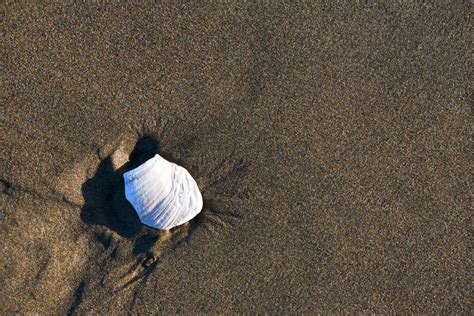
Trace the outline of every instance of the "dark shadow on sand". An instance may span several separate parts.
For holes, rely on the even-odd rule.
[[[82,186],[82,192],[84,199],[84,205],[81,210],[81,219],[88,224],[105,226],[123,237],[130,238],[136,235],[142,227],[140,220],[133,207],[125,197],[124,188],[123,174],[128,171],[133,169],[145,162],[159,152],[159,142],[154,138],[150,136],[144,136],[139,139],[126,164],[117,170],[113,170],[112,161],[110,157],[105,158],[98,166],[95,176],[87,181]]]
[[[82,281],[79,285],[75,292],[74,296],[74,300],[69,309],[67,313],[67,315],[73,315],[77,308],[80,304],[82,300],[82,298],[84,291],[85,287],[85,283]]]

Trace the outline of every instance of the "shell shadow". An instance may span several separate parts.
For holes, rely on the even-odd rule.
[[[129,156],[129,161],[123,166],[115,171],[113,168],[112,159],[110,156],[102,160],[99,165],[93,178],[84,182],[81,189],[84,200],[84,204],[81,210],[81,220],[87,224],[105,226],[125,238],[133,238],[143,227],[133,207],[128,201],[125,196],[124,187],[123,174],[128,171],[135,168],[154,156],[159,150],[160,146],[158,141],[151,136],[145,135],[140,138]]]

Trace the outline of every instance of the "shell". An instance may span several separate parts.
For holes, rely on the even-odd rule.
[[[139,216],[142,223],[153,228],[166,230],[181,225],[195,217],[202,210],[203,204],[203,200],[197,184],[188,171],[184,168],[168,161],[156,153],[155,156],[136,168],[123,174],[125,185],[125,195],[127,199],[132,205]]]

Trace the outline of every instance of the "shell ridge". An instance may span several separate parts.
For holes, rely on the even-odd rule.
[[[162,189],[158,188],[158,192],[156,194],[150,201],[150,205],[153,209],[150,211],[155,211],[156,208],[164,204],[162,204],[166,198],[170,195],[172,190],[168,185],[167,187]],[[159,187],[161,183],[158,181],[156,181],[153,186],[154,187]]]
[[[153,213],[154,211],[154,215],[152,218],[153,221],[157,223],[160,228],[165,228],[166,227],[166,223],[169,217],[170,210],[172,201],[173,201],[173,189],[172,186],[167,195],[163,196],[161,202],[154,206],[152,212]],[[157,210],[161,208],[161,211],[157,211]],[[174,176],[173,174],[173,178],[174,180]],[[170,182],[173,183],[174,181]]]
[[[179,175],[176,169],[178,168],[173,168],[175,172],[173,174],[173,179],[172,184],[173,182],[173,187],[171,191],[172,192],[172,196],[170,200],[170,204],[169,205],[172,210],[172,206],[175,206],[176,208],[176,197],[177,179],[179,179]],[[166,220],[163,224],[163,227],[166,229],[172,225],[173,221],[173,217],[174,217],[172,212],[167,212],[171,214],[169,214]],[[177,213],[179,212],[175,212],[175,214]]]
[[[184,184],[185,183],[181,182],[175,187],[177,187],[176,192],[177,199],[176,200],[177,207],[182,208],[183,205],[182,200],[186,196],[184,193]],[[182,217],[182,214],[186,213],[187,211],[188,210],[183,208],[183,212],[175,212],[174,216],[173,216],[171,221],[171,225],[176,226],[176,223],[179,222],[180,217]],[[186,178],[183,179],[182,175],[182,171],[178,168],[177,173],[177,174],[181,180],[186,180]]]

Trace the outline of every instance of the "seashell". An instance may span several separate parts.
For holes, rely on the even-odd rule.
[[[136,168],[123,174],[125,185],[125,195],[127,199],[132,205],[139,216],[142,223],[148,226],[158,229],[170,229],[185,223],[193,218],[202,210],[203,204],[203,200],[197,184],[188,171],[184,168],[168,161],[156,153],[155,156]]]

